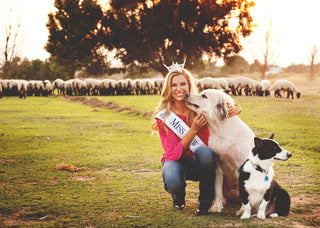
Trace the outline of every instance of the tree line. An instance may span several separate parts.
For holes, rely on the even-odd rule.
[[[36,80],[48,80],[53,81],[56,79],[68,80],[69,78],[68,74],[64,70],[48,60],[43,61],[38,59],[34,60],[22,59],[16,58],[9,73],[7,78],[13,79]],[[223,77],[227,75],[235,75],[253,73],[259,72],[262,66],[263,65],[257,62],[250,64],[242,57],[237,55],[227,60],[223,67],[218,67],[213,63],[208,63],[203,65],[202,69],[197,69],[196,73],[201,77]],[[147,69],[143,70],[140,68],[130,66],[128,69],[117,68],[109,70],[105,75],[111,75],[114,73],[125,73],[127,78],[148,78],[158,73]],[[285,73],[308,74],[310,70],[310,66],[302,64],[293,64],[281,70]],[[104,73],[96,76],[84,71],[80,71],[75,77],[84,78],[94,77],[96,78],[105,77]],[[320,64],[314,65],[316,75],[320,73]],[[4,78],[2,73],[0,71],[0,78]]]

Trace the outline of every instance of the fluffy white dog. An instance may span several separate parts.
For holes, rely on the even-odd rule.
[[[237,116],[235,116],[228,118],[228,110],[227,103],[234,104],[233,99],[221,90],[209,89],[204,91],[200,94],[186,94],[186,102],[187,106],[196,112],[204,114],[207,119],[210,132],[208,146],[213,150],[216,155],[216,162],[217,164],[215,186],[215,196],[214,203],[209,211],[214,212],[222,212],[224,197],[231,198],[240,200],[238,188],[239,170],[240,167],[248,157],[249,152],[251,152],[254,146],[254,132]]]

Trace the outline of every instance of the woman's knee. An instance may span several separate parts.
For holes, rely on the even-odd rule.
[[[199,164],[199,165],[204,166],[212,166],[216,167],[216,165],[214,153],[212,149],[208,147],[201,147],[196,150],[194,155]]]
[[[179,192],[184,191],[186,185],[184,179],[182,170],[179,169],[182,168],[176,165],[177,164],[172,164],[169,162],[165,162],[163,168],[162,174],[164,183],[164,187],[166,191],[172,194],[178,193]]]
[[[164,179],[164,187],[167,192],[171,194],[176,194],[184,191],[186,185],[185,182],[175,178],[168,178]]]

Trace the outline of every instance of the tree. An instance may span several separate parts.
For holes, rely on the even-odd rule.
[[[319,50],[316,44],[315,43],[309,53],[310,72],[310,80],[314,80],[315,78],[315,66],[318,56]]]
[[[233,55],[235,56],[227,57],[225,61],[225,65],[223,68],[224,71],[228,73],[234,74],[248,72],[250,68],[250,67],[247,61],[242,57],[238,55]]]
[[[262,44],[258,46],[261,47],[260,56],[261,57],[257,59],[261,59],[261,66],[260,70],[262,79],[265,79],[266,72],[268,71],[270,66],[274,64],[277,54],[277,47],[279,43],[279,40],[277,36],[279,34],[275,32],[274,27],[272,23],[272,19],[270,17],[266,22],[265,28],[264,28],[261,40]],[[256,60],[257,58],[256,53],[257,53],[255,49],[253,54],[255,58]]]
[[[203,1],[201,0],[171,0],[167,1],[161,0],[157,1],[151,0],[134,0],[130,1],[116,0],[110,0],[110,8],[106,13],[102,22],[104,37],[104,45],[109,49],[116,48],[119,52],[119,56],[124,64],[128,65],[134,62],[141,64],[146,64],[156,70],[162,72],[163,76],[167,72],[163,64],[169,65],[174,61],[182,62],[187,57],[186,67],[190,69],[203,62],[203,55],[222,57],[226,58],[234,53],[238,53],[242,48],[240,41],[240,37],[247,37],[252,31],[252,20],[249,10],[255,3],[251,0],[226,0],[222,1],[210,0]]]
[[[101,22],[102,14],[101,8],[95,0],[55,0],[54,6],[57,8],[57,12],[48,14],[49,20],[46,27],[49,29],[49,35],[48,42],[45,49],[55,58],[52,58],[65,68],[68,72],[69,78],[73,78],[77,68],[85,67],[92,59],[94,55],[92,52],[97,45],[99,46],[99,23]]]
[[[49,63],[47,60],[43,62],[39,59],[37,59],[30,61],[28,59],[24,59],[21,61],[19,60],[21,59],[16,57],[12,63],[12,68],[9,73],[9,77],[13,79],[37,80],[49,80],[53,81],[56,77],[55,72],[52,71],[50,67]]]
[[[259,72],[260,72],[262,68],[262,64],[256,59],[254,61],[250,66],[250,73]]]
[[[9,9],[9,14],[6,22],[5,22],[3,26],[4,32],[0,32],[3,39],[0,45],[4,44],[5,45],[0,47],[0,51],[3,55],[0,59],[0,68],[2,69],[3,73],[3,78],[8,78],[9,76],[9,72],[12,67],[13,62],[16,57],[18,57],[18,53],[19,47],[22,43],[20,39],[20,27],[21,29],[20,17],[14,22],[15,21],[12,17],[12,8]]]

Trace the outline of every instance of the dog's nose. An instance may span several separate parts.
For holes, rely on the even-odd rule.
[[[292,157],[292,154],[290,153],[288,153],[287,157],[288,155],[288,158]]]
[[[185,98],[187,98],[191,95],[187,93],[186,95],[185,93]]]

